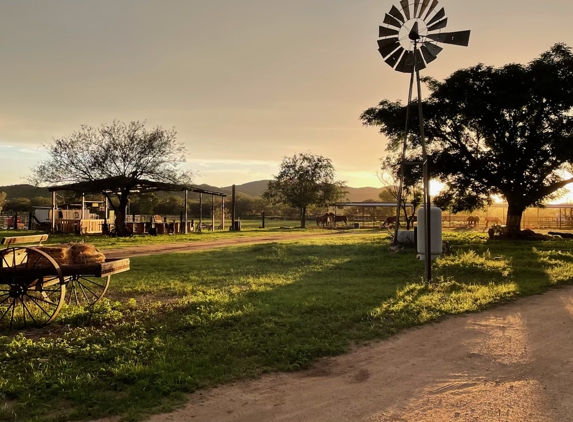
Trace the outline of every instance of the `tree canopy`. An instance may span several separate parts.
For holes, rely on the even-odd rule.
[[[431,93],[423,105],[431,174],[445,184],[445,189],[433,201],[438,205],[456,211],[480,209],[492,201],[492,195],[502,195],[508,202],[507,226],[509,232],[519,231],[523,210],[553,197],[573,179],[564,171],[573,161],[573,55],[570,48],[563,44],[557,44],[527,65],[511,64],[498,68],[481,64],[456,71],[442,82],[429,78],[423,79]],[[389,138],[388,151],[391,160],[397,167],[401,159],[399,152],[402,143],[406,108],[402,103],[383,100],[378,106],[366,110],[361,116],[362,123],[381,127],[379,131]],[[421,152],[418,128],[417,113],[413,113],[407,161],[420,161]],[[421,176],[418,168],[407,167],[409,183]]]
[[[175,129],[168,130],[158,127],[148,130],[145,122],[135,121],[128,123],[115,121],[109,125],[103,125],[98,128],[84,126],[78,131],[56,140],[50,145],[45,145],[49,158],[39,163],[33,170],[33,181],[37,184],[57,184],[87,182],[115,177],[123,181],[114,193],[118,200],[117,205],[108,197],[116,216],[116,230],[119,235],[127,234],[125,226],[125,211],[131,189],[141,180],[170,183],[188,183],[191,177],[190,173],[178,168],[179,164],[185,161],[183,145],[177,142]]]
[[[334,179],[335,170],[331,160],[320,155],[315,155],[308,153],[303,153],[288,157],[284,157],[278,175],[274,176],[274,180],[270,181],[267,189],[262,197],[276,203],[281,203],[299,209],[302,229],[306,227],[306,214],[308,206],[317,205],[321,206],[341,199],[345,194],[345,183]]]

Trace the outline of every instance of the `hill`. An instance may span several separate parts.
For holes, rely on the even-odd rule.
[[[9,199],[21,197],[32,199],[32,198],[40,196],[45,197],[51,197],[50,192],[45,188],[40,188],[27,184],[20,184],[14,185],[0,186],[0,192],[5,192]]]
[[[32,199],[39,196],[48,197],[52,197],[46,188],[38,188],[28,184],[21,184],[17,185],[0,186],[0,192],[6,192],[7,198],[11,199],[21,197]],[[365,187],[356,188],[348,187],[348,191],[347,200],[353,202],[360,202],[370,199],[375,200],[379,200],[378,195],[382,189],[381,188]],[[260,180],[238,185],[236,185],[236,191],[249,196],[260,197],[266,189],[268,184],[269,180]],[[232,186],[218,187],[206,184],[202,184],[197,186],[209,190],[224,192],[230,196],[232,192]],[[168,192],[159,192],[156,194],[161,198],[173,195],[182,195],[182,193]]]
[[[382,190],[382,188],[364,187],[357,188],[351,187],[347,187],[348,194],[346,199],[350,202],[361,202],[370,199],[378,201],[379,199],[378,195]],[[261,196],[267,187],[269,180],[261,180],[238,185],[236,185],[236,191],[252,196]],[[230,194],[231,190],[230,186],[222,188],[213,188]]]

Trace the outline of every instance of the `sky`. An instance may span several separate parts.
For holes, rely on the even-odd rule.
[[[353,187],[382,186],[376,175],[387,140],[374,128],[361,126],[360,113],[384,99],[406,101],[409,76],[395,71],[385,64],[377,50],[378,28],[392,5],[400,1],[346,0],[249,0],[237,1],[156,0],[2,0],[0,10],[0,185],[26,183],[32,167],[47,156],[42,145],[78,130],[81,125],[97,126],[114,121],[146,120],[149,126],[174,127],[187,150],[186,168],[197,172],[194,181],[220,187],[274,177],[283,158],[305,151],[331,158],[338,178]],[[573,2],[562,0],[471,0],[440,0],[449,19],[446,31],[472,30],[469,47],[446,45],[440,56],[421,73],[441,80],[456,70],[481,63],[498,66],[513,62],[527,63],[559,41],[573,46]]]

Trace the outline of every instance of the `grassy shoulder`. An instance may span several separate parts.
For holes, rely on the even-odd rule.
[[[477,311],[522,295],[540,293],[555,285],[573,281],[573,242],[560,241],[511,243],[500,241],[490,242],[481,234],[444,234],[453,245],[454,253],[439,259],[433,264],[434,284],[422,283],[423,263],[414,259],[414,251],[406,249],[394,254],[388,250],[388,236],[370,233],[366,234],[235,247],[193,253],[159,255],[132,259],[132,271],[112,277],[112,285],[105,299],[91,311],[72,307],[63,309],[55,323],[47,328],[21,333],[0,333],[0,421],[51,421],[84,420],[119,414],[125,420],[138,420],[147,414],[166,410],[183,402],[186,394],[202,388],[275,371],[290,371],[308,367],[317,358],[344,353],[353,345],[385,338],[403,329],[454,314]]]

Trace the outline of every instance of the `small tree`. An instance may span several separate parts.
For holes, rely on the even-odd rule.
[[[184,146],[176,141],[176,131],[159,127],[149,130],[145,128],[145,122],[134,121],[127,124],[115,121],[110,125],[103,125],[97,128],[86,126],[66,137],[56,139],[52,145],[45,146],[48,152],[49,158],[41,162],[33,169],[35,185],[42,183],[55,184],[90,182],[109,178],[111,193],[104,192],[115,212],[115,224],[117,235],[123,236],[128,234],[125,224],[125,212],[131,190],[142,180],[170,183],[188,183],[191,177],[190,173],[179,169],[178,165],[184,161]],[[114,196],[118,201],[111,201]]]
[[[397,203],[399,194],[400,172],[400,167],[399,162],[390,155],[381,160],[381,170],[378,174],[378,178],[385,186],[384,190],[379,195],[380,199],[391,197],[392,201]],[[402,190],[401,213],[404,217],[408,231],[413,224],[417,208],[420,206],[423,200],[422,190],[416,180],[409,178],[405,179]],[[410,203],[412,207],[406,206],[406,203]],[[407,211],[411,208],[411,213]]]
[[[6,201],[6,196],[8,195],[4,192],[0,192],[0,212],[1,212],[3,208]]]
[[[304,153],[284,158],[280,167],[279,173],[273,180],[269,182],[267,190],[262,194],[264,198],[276,203],[281,203],[298,209],[302,228],[306,228],[306,216],[307,208],[312,205],[325,205],[339,200],[346,194],[344,181],[334,181],[334,168],[330,159],[321,156],[308,153]]]

